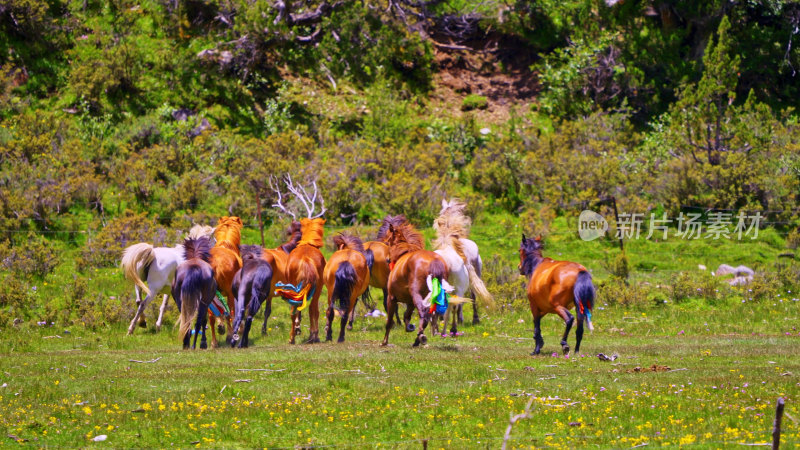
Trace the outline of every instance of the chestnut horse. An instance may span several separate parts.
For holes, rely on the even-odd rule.
[[[390,254],[389,247],[386,242],[388,238],[388,229],[390,224],[409,223],[404,215],[390,216],[385,217],[377,233],[377,240],[364,243],[364,249],[373,251],[374,261],[370,277],[370,286],[381,289],[383,294],[383,302],[384,310],[388,312],[387,303],[387,299],[388,293],[387,288],[390,269],[389,264]],[[367,290],[361,298],[362,302],[368,305],[369,297],[369,291]],[[395,310],[395,319],[398,325],[401,323],[399,315],[399,311]],[[406,331],[411,332],[415,330],[415,326],[409,323]],[[355,310],[350,318],[349,329],[352,329]]]
[[[180,312],[180,331],[179,336],[183,343],[183,348],[188,350],[190,341],[189,330],[191,326],[191,320],[196,316],[192,349],[196,348],[197,336],[202,335],[201,342],[201,349],[207,348],[205,329],[208,309],[215,296],[217,287],[212,267],[209,263],[212,242],[206,237],[196,238],[187,238],[183,244],[185,261],[177,267],[171,288],[171,292]]]
[[[325,220],[321,218],[309,219],[305,218],[300,220],[302,237],[295,249],[289,254],[283,279],[276,283],[277,288],[274,292],[286,300],[293,306],[291,314],[292,323],[289,343],[294,344],[296,335],[300,329],[300,312],[309,306],[310,326],[310,333],[306,343],[320,343],[318,330],[319,310],[318,302],[323,286],[323,272],[325,265],[325,259],[319,249],[324,245],[323,238]],[[309,296],[313,297],[309,303]]]
[[[211,258],[210,262],[213,269],[218,288],[226,300],[228,311],[234,310],[236,297],[233,292],[232,287],[233,279],[242,266],[242,262],[239,252],[240,234],[243,223],[239,217],[231,216],[225,216],[220,218],[215,232],[216,244],[211,250]],[[212,345],[215,349],[218,345],[214,325],[215,317],[212,313],[210,317],[212,336]],[[231,326],[230,315],[222,319],[225,323],[230,336]]]
[[[534,330],[535,348],[532,355],[539,354],[544,343],[541,333],[541,318],[548,313],[556,313],[565,321],[566,327],[561,343],[564,354],[570,353],[567,338],[575,318],[568,310],[576,306],[577,321],[575,353],[579,351],[583,333],[583,324],[585,320],[590,331],[592,331],[591,310],[594,304],[595,291],[590,274],[585,267],[577,263],[566,261],[557,261],[542,256],[543,245],[540,237],[528,240],[523,233],[520,248],[520,274],[530,277],[527,294],[534,321]]]
[[[432,290],[428,286],[429,281],[435,279],[441,286],[448,276],[448,270],[445,262],[438,254],[424,249],[424,240],[421,234],[411,225],[407,223],[400,223],[396,225],[390,223],[388,227],[388,244],[390,248],[390,265],[392,269],[388,278],[387,321],[385,335],[382,345],[388,345],[388,339],[393,323],[392,317],[396,314],[398,303],[406,303],[408,307],[404,315],[404,322],[408,327],[413,311],[412,306],[416,308],[420,316],[417,336],[414,342],[414,347],[427,343],[427,338],[424,334],[425,328],[430,320],[436,320],[436,314],[429,311],[430,304],[426,304],[426,299],[431,298]]]
[[[289,254],[295,249],[302,236],[301,225],[299,221],[292,221],[287,231],[288,241],[274,249],[262,249],[261,257],[269,263],[272,269],[273,276],[269,294],[264,303],[264,320],[261,330],[262,334],[266,334],[267,328],[267,321],[271,314],[272,305],[272,298],[276,288],[275,284],[280,280],[285,280],[285,272]]]
[[[347,322],[353,311],[359,297],[369,288],[370,272],[373,265],[374,257],[371,251],[365,251],[362,242],[358,237],[346,234],[339,234],[333,239],[336,250],[326,264],[324,272],[324,280],[328,294],[327,322],[326,341],[332,341],[332,324],[334,316],[334,308],[338,300],[338,308],[342,314],[341,325],[338,342],[344,342]]]

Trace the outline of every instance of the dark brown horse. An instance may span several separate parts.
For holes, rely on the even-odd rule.
[[[202,335],[201,348],[207,348],[205,329],[208,309],[215,296],[217,286],[212,267],[209,262],[212,243],[207,237],[189,238],[183,243],[185,261],[177,267],[175,277],[172,284],[171,292],[180,312],[181,323],[179,336],[183,343],[183,348],[188,350],[190,341],[189,330],[191,326],[191,320],[196,316],[192,349],[195,348],[198,336]]]
[[[238,271],[233,280],[232,289],[237,294],[233,324],[233,332],[228,337],[228,343],[233,347],[245,348],[249,346],[249,334],[254,316],[258,311],[261,305],[267,298],[271,298],[271,290],[273,282],[273,270],[271,264],[263,258],[263,249],[257,245],[240,245],[240,253],[243,261],[242,268]],[[244,320],[244,329],[239,335],[239,328]]]
[[[286,300],[293,306],[291,315],[292,323],[289,342],[294,345],[296,336],[300,328],[300,312],[307,307],[309,308],[310,324],[310,333],[306,343],[320,343],[318,330],[319,312],[318,302],[323,286],[323,272],[325,265],[325,259],[319,249],[323,246],[324,219],[320,218],[309,219],[305,218],[301,220],[302,237],[295,249],[289,254],[284,275],[284,279],[280,281],[275,292]],[[308,297],[312,298],[308,302]]]
[[[243,223],[239,217],[233,216],[229,217],[225,216],[220,218],[215,231],[216,244],[211,250],[211,258],[210,263],[214,270],[214,274],[218,289],[226,299],[227,306],[229,311],[234,310],[236,297],[232,289],[233,279],[242,266],[242,262],[239,252],[240,234]],[[218,345],[214,325],[215,317],[212,313],[210,317],[212,336],[212,347],[216,348]],[[221,319],[225,324],[230,335],[231,329],[230,315]]]
[[[567,343],[568,335],[575,319],[569,310],[576,306],[577,320],[575,353],[579,352],[583,331],[583,324],[585,320],[589,329],[593,330],[591,319],[591,310],[594,304],[595,292],[591,276],[585,267],[577,263],[566,261],[557,261],[542,256],[543,245],[540,237],[529,239],[523,235],[520,247],[520,274],[530,277],[527,294],[534,321],[534,330],[535,348],[532,355],[539,354],[544,343],[541,333],[541,318],[548,313],[558,314],[567,325],[561,341],[564,354],[568,354],[570,349]]]
[[[344,342],[347,320],[352,314],[358,299],[369,287],[370,271],[373,265],[374,257],[371,251],[365,251],[362,242],[358,237],[346,234],[340,234],[334,237],[334,244],[337,249],[331,256],[325,267],[324,274],[324,280],[328,294],[327,322],[326,341],[332,341],[332,324],[334,316],[334,309],[337,303],[342,315],[338,342]]]
[[[424,334],[425,328],[430,321],[436,319],[436,314],[429,311],[429,307],[425,303],[426,297],[430,297],[431,290],[428,286],[428,278],[436,279],[440,285],[447,279],[448,273],[446,264],[439,254],[424,249],[424,240],[421,234],[411,225],[406,223],[396,225],[389,224],[388,241],[390,248],[390,267],[392,267],[388,282],[387,317],[385,336],[382,345],[387,345],[390,332],[393,325],[392,318],[396,313],[398,303],[405,303],[408,307],[404,315],[404,322],[408,326],[413,312],[412,305],[418,311],[420,318],[417,337],[414,342],[414,346],[427,343],[427,338]]]

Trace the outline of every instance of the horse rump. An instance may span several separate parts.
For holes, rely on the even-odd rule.
[[[210,300],[216,290],[216,283],[213,276],[213,271],[198,264],[189,264],[181,265],[178,269],[172,291],[173,295],[180,306],[180,327],[179,336],[182,341],[191,327],[192,321],[196,316],[201,306],[207,307],[206,296]]]
[[[573,289],[576,306],[577,317],[579,321],[585,320],[590,331],[594,329],[591,320],[591,310],[593,306],[596,293],[595,287],[593,286],[591,274],[585,270],[581,270],[578,274]]]
[[[138,243],[125,248],[122,258],[121,264],[125,277],[130,281],[141,288],[145,295],[150,295],[150,289],[141,278],[145,278],[150,265],[154,260],[155,256],[154,247],[147,243]]]

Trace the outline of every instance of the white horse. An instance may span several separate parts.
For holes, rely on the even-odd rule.
[[[437,235],[434,245],[436,253],[444,259],[448,268],[448,281],[454,288],[454,296],[463,297],[467,290],[470,289],[473,306],[473,324],[479,324],[479,319],[476,298],[482,303],[491,306],[495,305],[491,295],[487,290],[481,278],[482,262],[477,244],[473,241],[467,238],[471,221],[462,213],[467,205],[457,199],[453,199],[449,202],[443,200],[439,217],[435,220],[433,225]],[[451,335],[456,335],[457,331],[456,322],[463,323],[462,305],[457,305],[458,320],[452,320]],[[443,331],[447,331],[447,326],[450,315],[450,308],[445,314],[443,325]]]
[[[157,331],[161,328],[163,317],[167,304],[176,270],[179,265],[184,262],[184,244],[179,244],[174,247],[155,247],[147,243],[137,243],[126,248],[123,253],[121,265],[126,278],[134,283],[135,294],[138,307],[135,315],[129,326],[128,335],[132,334],[138,321],[142,327],[146,327],[146,320],[143,312],[157,294],[163,294],[163,299],[156,325]],[[190,231],[188,237],[194,239],[205,236],[213,239],[214,227],[195,224]],[[143,301],[141,295],[142,290],[146,295]],[[142,279],[146,279],[147,285]]]

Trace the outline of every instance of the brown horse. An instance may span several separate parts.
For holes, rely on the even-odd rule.
[[[309,306],[310,326],[310,333],[306,343],[320,343],[318,329],[319,309],[318,302],[323,286],[323,272],[325,265],[325,259],[319,249],[323,246],[324,219],[320,218],[309,219],[304,217],[301,221],[301,230],[302,236],[297,246],[288,256],[285,272],[275,292],[286,300],[293,306],[291,315],[292,323],[290,335],[290,343],[294,344],[296,335],[300,329],[300,312]],[[312,297],[311,301],[307,302],[310,295]]]
[[[211,257],[210,261],[217,284],[217,288],[225,298],[229,311],[234,311],[236,298],[232,289],[233,279],[242,266],[242,262],[239,251],[240,239],[240,234],[243,223],[239,217],[231,216],[225,216],[220,218],[215,231],[216,244],[211,250]],[[210,314],[210,326],[212,333],[212,347],[216,348],[218,346],[214,324],[216,316]],[[229,335],[231,332],[231,323],[229,313],[227,318],[221,319],[225,322]]]
[[[264,320],[261,330],[262,334],[266,334],[267,326],[267,321],[271,314],[271,308],[272,298],[276,288],[275,284],[280,280],[286,280],[285,273],[289,255],[296,247],[302,236],[301,224],[297,221],[292,221],[287,231],[287,242],[274,249],[262,249],[261,257],[268,262],[272,268],[272,284],[269,295],[264,302]]]
[[[334,237],[334,244],[337,249],[326,264],[324,272],[324,280],[328,294],[327,322],[326,341],[332,341],[332,324],[334,316],[334,308],[338,300],[338,308],[342,314],[341,325],[338,342],[344,342],[347,320],[352,314],[359,296],[363,294],[369,287],[370,271],[373,265],[374,257],[371,251],[365,251],[362,242],[358,237],[346,234],[340,234]]]
[[[566,261],[557,261],[542,256],[543,245],[540,237],[528,240],[523,234],[520,249],[520,273],[530,278],[527,294],[534,321],[534,330],[535,348],[532,355],[539,354],[544,343],[541,334],[541,318],[548,313],[556,313],[565,321],[566,327],[561,343],[564,354],[570,353],[567,338],[575,318],[568,310],[576,306],[577,321],[575,353],[579,351],[583,333],[583,324],[585,320],[590,331],[592,330],[591,313],[595,297],[595,291],[590,274],[585,267],[577,263]]]
[[[430,321],[436,319],[436,314],[429,311],[429,306],[425,302],[432,292],[428,285],[428,278],[437,280],[440,285],[447,279],[448,273],[446,263],[438,254],[424,249],[424,240],[421,234],[411,225],[407,223],[389,224],[388,231],[388,244],[390,248],[390,264],[392,268],[388,279],[387,320],[385,335],[382,345],[387,345],[390,332],[393,325],[392,318],[396,313],[398,303],[406,303],[408,307],[404,315],[404,322],[408,327],[413,311],[412,306],[417,308],[420,318],[417,337],[414,342],[414,347],[427,343],[427,338],[424,334],[425,328]]]
[[[390,255],[390,250],[387,244],[389,224],[409,223],[404,215],[390,216],[385,217],[377,233],[377,240],[364,243],[364,248],[373,252],[374,262],[370,277],[370,286],[381,289],[383,294],[383,302],[384,310],[388,312],[387,303],[388,292],[387,288],[390,269],[389,265]],[[361,300],[366,304],[369,297],[369,291],[366,291]],[[401,323],[399,315],[399,311],[395,310],[395,319],[398,325]],[[355,311],[350,316],[349,329],[352,329]],[[414,324],[408,324],[407,332],[411,332],[415,330]]]

